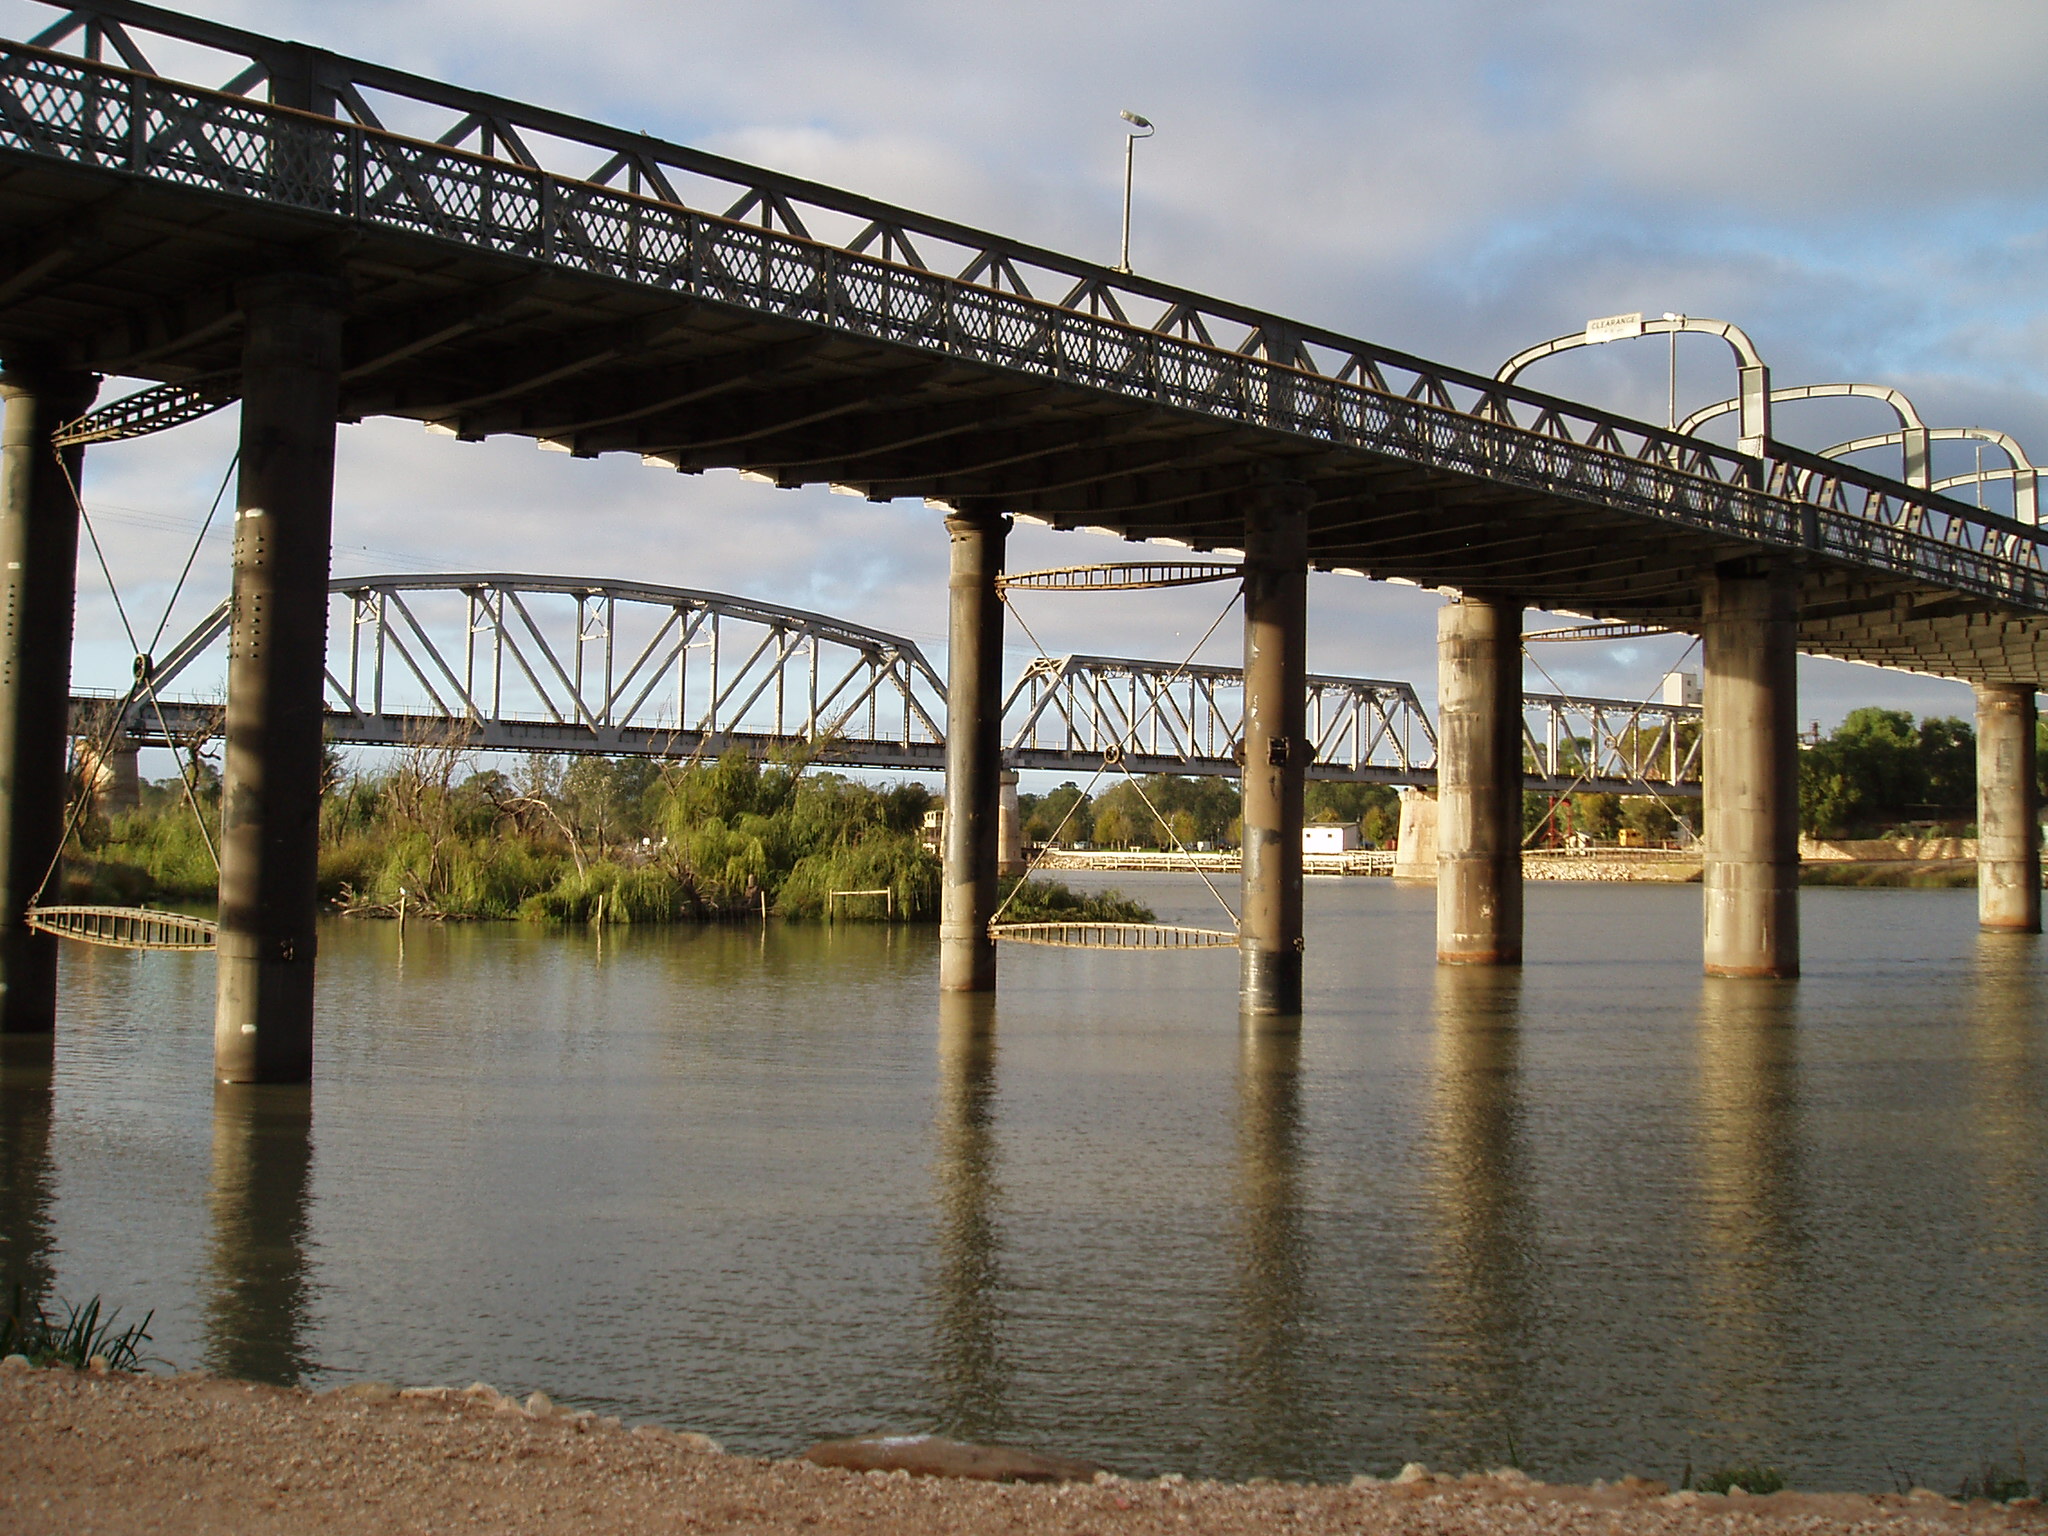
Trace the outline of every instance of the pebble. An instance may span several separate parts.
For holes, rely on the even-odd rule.
[[[525,1411],[531,1416],[537,1418],[549,1418],[555,1413],[555,1406],[552,1400],[544,1391],[536,1390],[525,1401]]]
[[[1404,1465],[1392,1481],[1397,1485],[1407,1485],[1432,1481],[1432,1474],[1425,1464],[1411,1462]]]
[[[15,1371],[31,1369],[32,1363],[27,1356],[16,1353],[0,1358],[0,1368]]]

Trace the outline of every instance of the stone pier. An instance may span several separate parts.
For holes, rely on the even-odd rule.
[[[1732,562],[1707,579],[1703,604],[1704,704],[1703,795],[1704,833],[1704,969],[1710,976],[1793,977],[1799,974],[1797,702],[1796,682],[1797,576],[1788,566]]]
[[[1978,851],[1978,904],[1980,928],[1993,932],[2036,933],[2041,931],[2040,805],[2037,776],[2037,702],[2034,684],[1976,683],[1976,707]]]
[[[1510,600],[1468,592],[1439,610],[1439,784],[1437,818],[1437,951],[1444,964],[1511,965],[1520,963],[1523,951],[1523,907],[1521,854],[1523,759],[1521,605]]]

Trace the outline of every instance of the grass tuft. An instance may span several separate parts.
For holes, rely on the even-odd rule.
[[[62,1363],[83,1370],[96,1358],[102,1358],[110,1369],[129,1371],[141,1369],[140,1347],[151,1339],[148,1330],[153,1311],[139,1323],[117,1329],[118,1309],[103,1314],[101,1298],[96,1295],[83,1304],[58,1303],[65,1310],[62,1319],[52,1318],[40,1301],[26,1301],[21,1287],[17,1284],[8,1314],[0,1320],[0,1356],[20,1354],[39,1366]]]

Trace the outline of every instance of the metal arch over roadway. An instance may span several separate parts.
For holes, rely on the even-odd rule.
[[[1731,322],[1701,317],[1671,315],[1648,321],[1638,316],[1619,317],[1602,328],[1600,321],[1520,352],[1501,365],[1495,376],[1504,383],[1512,383],[1527,367],[1546,357],[1584,346],[1641,336],[1693,333],[1719,337],[1729,344],[1737,359],[1740,393],[1735,403],[1742,413],[1740,447],[1743,454],[1760,456],[1767,452],[1771,437],[1770,403],[1779,397],[1769,386],[1769,371],[1746,332]]]
[[[1880,475],[1787,452],[1759,457],[1317,327],[699,151],[125,0],[52,7],[55,23],[30,42],[0,42],[0,240],[16,257],[0,286],[0,351],[176,386],[168,410],[205,406],[241,362],[237,279],[286,261],[323,263],[349,284],[340,416],[405,416],[462,438],[519,434],[581,456],[619,451],[686,472],[729,466],[783,485],[827,483],[862,494],[1173,539],[1200,551],[1241,545],[1247,499],[1278,479],[1308,488],[1310,559],[1319,567],[1515,595],[1530,605],[1679,627],[1697,624],[1706,575],[1723,561],[1790,560],[1801,574],[1800,644],[1810,651],[1964,677],[2048,682],[2048,564],[2036,529]],[[157,65],[175,56],[201,83],[174,82]],[[147,426],[152,407],[128,406],[127,431]]]
[[[1988,471],[1952,477],[1931,484],[1932,491],[1942,493],[2001,479],[2014,481],[2015,515],[2022,523],[2038,524],[2038,472],[2017,440],[2000,430],[1980,427],[1953,428],[1919,429],[1928,441],[1974,441],[1992,444],[2007,455],[2011,467],[2002,471]],[[1823,458],[1837,459],[1866,450],[1899,444],[1907,432],[1873,435],[1836,444],[1820,451]]]
[[[1910,399],[1897,389],[1879,384],[1849,382],[1795,386],[1772,389],[1769,399],[1773,405],[1815,399],[1852,397],[1877,399],[1890,407],[1900,420],[1901,431],[1875,439],[1864,440],[1859,446],[1872,446],[1883,443],[1902,445],[1905,451],[1903,477],[1906,483],[1923,488],[1930,488],[1929,432]],[[1727,399],[1697,410],[1678,424],[1678,431],[1691,434],[1708,422],[1741,409],[1743,401],[1740,397]],[[1836,449],[1823,450],[1824,456],[1837,457]]]
[[[944,683],[913,640],[819,614],[700,590],[572,578],[466,574],[340,578],[330,592],[347,606],[346,626],[332,625],[327,678],[327,735],[344,744],[681,758],[809,745],[825,763],[930,771],[944,770]],[[1031,662],[1004,701],[1004,760],[1009,767],[1090,773],[1107,760],[1132,772],[1235,777],[1242,730],[1242,674],[1237,668],[1077,654]],[[1524,698],[1530,788],[1697,794],[1698,708],[1533,692]],[[1307,679],[1312,778],[1419,785],[1435,783],[1436,732],[1410,683],[1318,674]],[[133,743],[187,745],[219,735],[224,719],[218,703],[162,695],[182,678],[189,685],[227,628],[223,603],[149,668],[158,701],[131,702],[121,732]],[[108,727],[106,698],[74,700],[74,732],[97,739]]]

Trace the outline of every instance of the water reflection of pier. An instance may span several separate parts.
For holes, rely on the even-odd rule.
[[[1781,981],[1717,979],[1703,985],[1698,1017],[1697,1146],[1702,1337],[1698,1356],[1705,1389],[1704,1410],[1731,1456],[1764,1453],[1785,1441],[1781,1427],[1788,1411],[1803,1235],[1798,1194],[1802,1134],[1798,1079],[1795,988]]]
[[[1000,1191],[994,1120],[997,1051],[995,1001],[991,994],[941,993],[934,1173],[938,1219],[936,1349],[942,1422],[948,1432],[971,1438],[990,1438],[1002,1425],[1008,1370],[1002,1343],[1001,1236],[997,1219]]]
[[[1309,1324],[1310,1235],[1306,1229],[1301,1169],[1304,1132],[1300,1087],[1300,1036],[1297,1030],[1248,1028],[1242,1036],[1239,1066],[1235,1203],[1238,1228],[1237,1329],[1234,1394],[1241,1426],[1234,1452],[1244,1466],[1278,1467],[1298,1458],[1316,1411],[1304,1383],[1304,1353]]]
[[[2029,1315],[2023,1300],[2038,1292],[2039,1176],[2048,1139],[2043,1120],[2044,1079],[2038,1020],[2042,1017],[2041,977],[2035,968],[2038,941],[2022,935],[1985,933],[1979,935],[1974,994],[1969,1012],[1968,1054],[1973,1112],[1969,1119],[1977,1160],[1978,1225],[1985,1236],[1979,1247],[1986,1275],[2019,1316]]]
[[[1489,967],[1440,967],[1435,976],[1435,1084],[1430,1110],[1431,1188],[1436,1234],[1432,1271],[1434,1376],[1430,1410],[1440,1419],[1436,1432],[1447,1451],[1471,1461],[1507,1460],[1519,1428],[1533,1419],[1530,1373],[1539,1286],[1534,1215],[1524,1137],[1520,1049],[1520,972]]]
[[[312,1363],[305,1351],[311,1292],[307,1271],[307,1219],[312,1158],[310,1089],[300,1086],[221,1085],[216,1089],[209,1203],[213,1229],[204,1301],[207,1366],[228,1377],[283,1383],[298,1381]]]
[[[50,1056],[40,1040],[31,1040],[26,1050],[16,1049],[13,1039],[0,1036],[0,1306],[10,1305],[18,1287],[24,1299],[47,1298],[53,1281],[52,1164],[50,1145],[53,1092]]]

